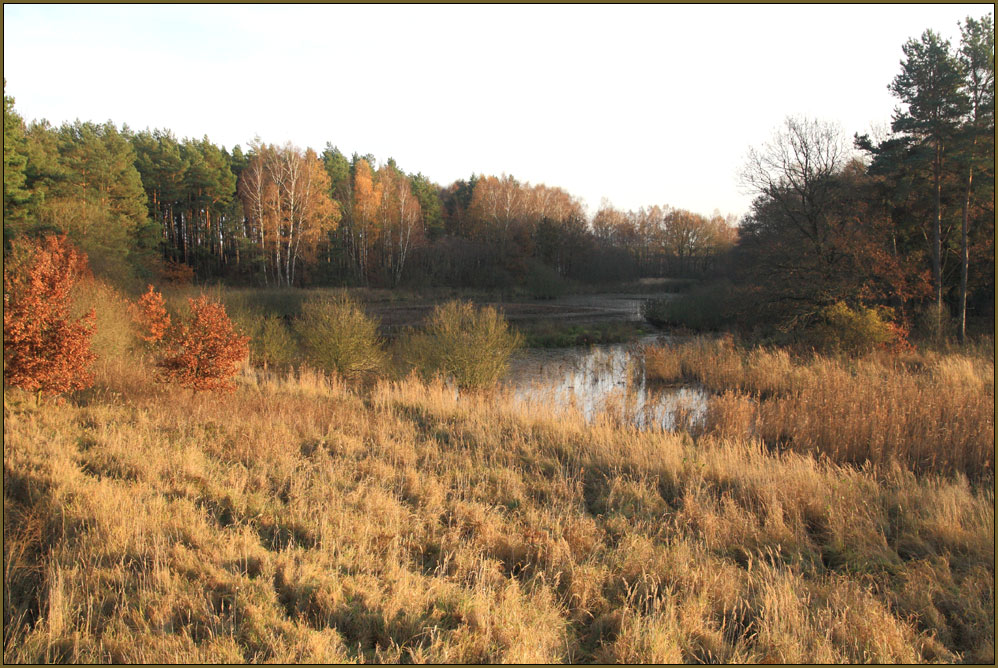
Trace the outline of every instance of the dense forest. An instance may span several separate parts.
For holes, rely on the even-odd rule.
[[[646,276],[727,277],[733,318],[743,323],[778,322],[790,328],[812,321],[822,309],[842,301],[852,307],[889,307],[900,323],[930,311],[941,324],[946,309],[956,316],[961,335],[967,315],[991,318],[994,300],[994,39],[991,15],[962,22],[960,43],[952,46],[931,30],[904,45],[900,70],[889,86],[899,103],[885,137],[855,136],[851,147],[835,127],[811,119],[789,118],[769,144],[750,150],[741,180],[758,194],[748,214],[739,220],[658,205],[624,212],[605,202],[589,217],[578,199],[561,188],[521,182],[509,175],[474,175],[446,186],[371,155],[345,155],[331,143],[321,150],[253,141],[247,148],[218,146],[207,137],[179,139],[167,129],[135,131],[126,126],[78,121],[54,127],[44,120],[27,123],[15,112],[13,97],[4,96],[4,240],[61,230],[88,255],[95,272],[110,278],[222,280],[231,284],[270,286],[463,286],[481,288],[533,287],[538,296],[565,282],[611,283]]]
[[[107,123],[74,122],[55,129],[43,120],[25,125],[13,109],[13,100],[5,96],[5,239],[28,233],[63,230],[86,251],[99,271],[115,276],[184,265],[198,278],[262,285],[366,285],[393,287],[403,284],[504,287],[521,284],[535,276],[597,281],[610,281],[662,273],[700,274],[713,268],[716,257],[734,243],[733,221],[655,205],[632,213],[605,206],[589,221],[579,201],[561,188],[523,183],[511,176],[476,175],[443,188],[419,173],[406,173],[391,158],[381,164],[371,155],[348,157],[331,144],[321,151],[253,142],[245,152],[238,144],[229,151],[206,138],[178,140],[169,130],[134,131]]]

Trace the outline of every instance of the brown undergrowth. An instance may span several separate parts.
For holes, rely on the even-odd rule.
[[[231,396],[194,395],[149,382],[148,362],[129,360],[102,364],[96,387],[71,401],[38,407],[20,390],[4,393],[4,662],[302,662],[380,661],[487,662],[853,662],[994,661],[994,488],[960,475],[916,474],[901,462],[858,468],[795,452],[774,453],[756,438],[737,433],[648,432],[539,405],[517,405],[501,392],[467,393],[413,378],[359,387],[305,369],[281,375],[245,370]],[[976,375],[961,363],[940,360],[930,373]],[[779,383],[792,383],[797,364],[773,359],[787,373]]]

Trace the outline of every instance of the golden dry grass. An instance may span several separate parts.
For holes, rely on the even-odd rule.
[[[699,339],[673,346],[648,348],[645,352],[646,377],[666,383],[697,382],[718,395],[708,403],[706,432],[732,437],[759,436],[768,446],[827,457],[839,463],[889,465],[896,461],[917,471],[964,474],[976,478],[994,478],[994,356],[983,353],[941,353],[928,351],[898,355],[880,352],[856,358],[809,355],[793,358],[785,349],[739,349],[728,339]]]
[[[282,375],[245,370],[233,396],[193,395],[150,384],[144,361],[127,359],[100,365],[98,386],[72,402],[38,407],[18,390],[4,392],[4,662],[401,662],[773,662],[994,662],[994,486],[957,475],[916,474],[902,462],[859,468],[795,452],[776,454],[735,427],[748,421],[742,394],[728,395],[720,425],[698,434],[639,431],[609,417],[586,423],[578,413],[512,402],[504,392],[464,393],[413,378],[361,388],[305,369]],[[925,371],[931,382],[985,382],[978,365],[941,357]],[[743,380],[742,393],[770,382],[770,392],[786,393],[798,366],[777,356],[764,362],[784,370],[778,380]],[[710,373],[734,374],[734,363]]]

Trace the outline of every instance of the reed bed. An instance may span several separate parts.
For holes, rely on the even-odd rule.
[[[728,339],[700,339],[667,347],[652,347],[645,350],[646,377],[662,383],[698,383],[717,395],[708,403],[707,431],[731,437],[758,437],[771,447],[826,457],[840,463],[888,465],[895,461],[920,472],[960,473],[975,478],[994,479],[994,360],[992,355],[924,352],[897,356],[879,352],[858,358],[820,356],[811,352],[795,356],[782,349],[739,349]]]

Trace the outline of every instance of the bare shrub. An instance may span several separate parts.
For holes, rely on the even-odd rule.
[[[361,306],[345,295],[329,298],[314,298],[302,304],[301,314],[294,324],[295,329],[300,338],[306,355],[311,363],[328,372],[335,372],[347,378],[353,378],[383,369],[385,358],[378,332],[378,323],[366,314]]]
[[[469,302],[451,301],[435,308],[428,321],[424,331],[411,335],[406,345],[404,355],[412,365],[426,378],[439,373],[453,378],[458,385],[464,387],[483,387],[494,384],[506,371],[511,354],[522,344],[521,334],[510,330],[504,318],[492,307],[476,308]]]

